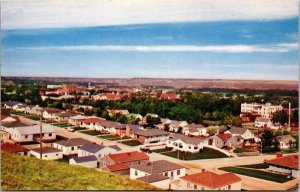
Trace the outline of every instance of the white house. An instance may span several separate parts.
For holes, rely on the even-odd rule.
[[[81,115],[77,115],[75,116],[69,117],[68,123],[73,125],[79,127],[81,123],[81,120],[88,119],[89,117]]]
[[[60,113],[54,114],[54,120],[58,122],[68,122],[70,117],[76,116],[77,114],[72,113],[68,112],[64,112],[66,111]]]
[[[249,114],[256,115],[260,116],[264,118],[272,118],[273,114],[277,112],[277,111],[281,111],[283,109],[282,105],[273,105],[270,103],[263,104],[255,103],[242,103],[241,106],[241,116],[243,116],[245,114]]]
[[[171,123],[167,124],[169,125],[169,131],[174,132],[178,132],[178,131],[181,126],[182,130],[183,131],[188,125],[189,124],[185,121],[176,121],[172,120]]]
[[[130,169],[130,179],[133,179],[142,178],[146,176],[157,175],[162,175],[169,178],[171,180],[178,179],[181,177],[185,176],[186,172],[186,168],[183,166],[164,160],[158,160],[160,161],[155,161],[143,164],[135,165],[131,166]],[[169,188],[169,183],[167,182],[163,182],[168,185],[162,186],[164,188]],[[148,178],[144,178],[145,181],[146,180]],[[162,179],[165,180],[170,181],[167,179]]]
[[[274,159],[266,161],[267,164],[269,164],[269,168],[267,168],[271,171],[278,172],[284,174],[290,175],[298,179],[299,177],[299,164],[298,166],[299,160],[299,155],[289,155],[282,157],[278,157]]]
[[[96,117],[90,117],[92,118],[82,119],[84,120],[79,120],[80,124],[79,123],[79,127],[81,127],[91,130],[97,130],[95,129],[99,126],[96,124],[106,121],[105,119]]]
[[[78,149],[84,145],[88,143],[90,143],[90,141],[80,138],[70,138],[72,139],[58,141],[58,142],[53,143],[52,146],[58,149],[62,150],[64,155],[73,155],[78,154]]]
[[[240,136],[244,138],[242,139],[254,139],[255,137],[255,135],[248,129],[240,127],[233,127],[229,130],[225,131],[225,133],[228,133],[234,136]]]
[[[91,156],[74,157],[69,160],[69,164],[75,165],[79,165],[92,168],[97,168],[98,164],[97,162],[97,158],[93,155],[89,155]]]
[[[94,155],[97,157],[98,161],[100,161],[100,158],[107,156],[107,155],[115,153],[121,150],[117,145],[107,146],[101,145],[94,143],[87,143],[78,149],[78,157]]]
[[[32,126],[15,127],[7,130],[11,135],[11,139],[17,142],[28,142],[39,141],[40,139],[40,129],[39,125],[30,125]],[[51,127],[49,125],[43,124],[42,129],[42,140],[45,141],[54,141],[56,138],[56,131]]]
[[[35,106],[27,106],[25,110],[25,113],[32,115],[40,116],[40,115],[42,108],[37,105]]]
[[[224,134],[220,134],[209,137],[208,141],[208,145],[212,145],[217,147],[220,148],[224,147],[225,146],[229,147],[233,147],[237,145],[238,144],[238,140],[237,137],[234,136],[230,134],[226,133]]]
[[[48,119],[55,119],[55,115],[62,112],[61,110],[57,109],[44,109],[42,115],[43,118]]]
[[[120,123],[111,121],[102,121],[104,122],[97,123],[96,126],[96,130],[109,132],[110,133],[115,134],[116,132],[115,127],[119,125],[120,125]]]
[[[284,135],[282,136],[278,136],[275,138],[279,143],[278,148],[283,149],[289,149],[294,148],[296,143],[296,139],[290,135]]]
[[[155,143],[162,143],[167,142],[165,141],[169,138],[169,134],[171,133],[162,130],[156,129],[147,129],[143,130],[141,129],[137,129],[133,132],[134,138],[134,140],[144,144]]]
[[[207,132],[207,128],[206,128],[201,124],[191,124],[187,126],[183,132],[185,135],[194,136],[209,136],[209,134]]]
[[[255,119],[255,127],[260,128],[271,128],[272,126],[272,122],[270,118],[258,117]]]
[[[43,147],[42,150],[42,159],[45,160],[53,160],[62,159],[63,157],[63,152],[61,150],[51,147]],[[34,148],[36,149],[31,149],[30,152],[30,156],[33,156],[37,158],[40,158],[40,148]]]
[[[189,137],[184,135],[178,134],[170,136],[166,143],[166,147],[181,151],[186,152],[194,153],[198,153],[207,143],[207,140],[203,138],[197,138]]]

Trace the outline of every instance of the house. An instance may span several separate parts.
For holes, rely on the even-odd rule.
[[[271,128],[272,126],[272,122],[270,118],[258,117],[255,119],[255,127],[260,128]]]
[[[278,136],[275,138],[279,143],[278,148],[281,149],[290,149],[295,147],[296,143],[296,139],[290,135],[284,135],[282,136]]]
[[[97,168],[98,163],[97,162],[98,159],[93,155],[89,155],[91,156],[74,157],[70,159],[69,160],[69,164],[75,165],[79,165],[92,168]]]
[[[229,130],[228,130],[224,132],[232,135],[235,136],[240,136],[245,140],[250,139],[254,139],[255,137],[255,135],[248,129],[240,127],[233,127]]]
[[[28,154],[29,156],[29,149],[26,148],[20,145],[15,143],[6,142],[1,144],[1,151],[9,152],[10,153],[14,153],[27,156]]]
[[[70,117],[73,117],[77,115],[77,114],[72,113],[68,112],[60,112],[62,113],[54,114],[54,120],[58,122],[68,122]]]
[[[119,125],[120,125],[120,123],[111,121],[102,121],[104,122],[97,123],[96,128],[96,130],[101,131],[110,132],[108,133],[116,134],[116,130],[115,127]]]
[[[129,138],[134,138],[134,132],[138,130],[144,130],[144,128],[142,126],[130,124],[126,124],[126,127],[125,136]]]
[[[109,165],[105,167],[103,167],[103,170],[111,172],[116,174],[128,176],[130,175],[130,167],[129,163],[121,163],[117,164]]]
[[[209,134],[207,132],[207,128],[206,128],[201,124],[191,124],[187,126],[183,132],[185,135],[192,136],[209,136]]]
[[[112,110],[108,109],[107,110],[109,114],[109,116],[115,116],[116,114],[125,115],[129,115],[129,111],[128,110],[124,110],[110,109]]]
[[[90,130],[97,130],[95,129],[99,126],[96,124],[106,121],[105,119],[96,117],[91,117],[93,118],[90,118],[79,120],[80,124],[78,125],[81,127],[86,128]]]
[[[137,114],[131,113],[127,115],[126,114],[127,118],[131,119],[129,118],[134,118],[135,120],[140,121],[142,120],[143,116],[139,114]]]
[[[11,139],[15,141],[20,143],[23,142],[30,142],[39,141],[40,139],[40,126],[38,125],[33,125],[29,126],[27,125],[28,126],[14,127],[6,130],[11,134]],[[42,138],[43,142],[55,141],[56,139],[56,132],[51,126],[44,124],[43,123],[42,130]]]
[[[226,146],[227,147],[236,146],[238,144],[238,140],[237,137],[234,136],[228,133],[222,133],[224,134],[220,134],[209,137],[208,141],[208,145],[218,146],[216,147],[221,148],[222,148]]]
[[[137,178],[137,180],[147,183],[148,183],[161,189],[169,189],[170,184],[170,180],[171,181],[169,177],[161,174],[153,174],[149,175],[145,175],[147,176]]]
[[[62,111],[63,110],[55,109],[43,109],[42,116],[43,118],[48,119],[55,119],[55,115],[61,113]]]
[[[241,117],[245,115],[250,114],[255,116],[259,116],[265,118],[272,118],[273,114],[279,111],[283,110],[283,109],[282,105],[273,105],[270,103],[263,104],[255,103],[242,103],[241,106]]]
[[[81,115],[75,115],[77,116],[73,116],[69,117],[68,123],[75,126],[79,127],[81,124],[81,120],[88,119],[89,117]]]
[[[22,103],[14,101],[3,101],[5,102],[1,102],[1,105],[5,108],[10,109],[17,108],[17,105],[22,104]]]
[[[180,100],[181,98],[180,99],[180,94],[170,93],[163,93],[161,94],[159,99],[164,100]]]
[[[64,155],[74,155],[78,154],[78,149],[84,145],[88,143],[90,143],[90,141],[80,138],[71,138],[67,140],[63,140],[53,143],[52,146],[58,149],[62,150]]]
[[[240,191],[241,189],[241,178],[240,178],[236,175],[232,173],[217,174],[209,171],[202,171],[202,172],[185,176],[181,177],[179,180],[172,182],[171,187],[172,190],[236,190]]]
[[[185,152],[194,153],[199,153],[200,150],[203,149],[204,145],[207,144],[207,139],[205,138],[197,138],[189,137],[181,134],[171,135],[170,137],[167,141],[166,143],[166,147],[181,151]]]
[[[15,121],[11,122],[1,122],[1,130],[4,131],[5,131],[11,134],[11,131],[14,129],[12,128],[19,127],[29,126],[29,125],[19,121]]]
[[[101,145],[94,143],[87,143],[78,149],[78,157],[94,155],[97,157],[98,161],[103,157],[107,156],[107,155],[115,153],[121,150],[117,145],[107,146]]]
[[[138,142],[146,144],[151,143],[165,142],[169,137],[169,133],[165,131],[156,129],[147,129],[143,130],[141,129],[137,129],[139,130],[135,130],[134,134],[133,132],[134,137],[133,139]]]
[[[170,119],[166,118],[159,118],[161,119],[161,123],[164,125],[165,124],[170,124],[172,121]]]
[[[268,170],[284,174],[290,175],[298,179],[299,177],[299,164],[298,166],[299,160],[299,155],[286,155],[288,156],[280,157],[280,156],[274,159],[266,161],[265,164],[266,162],[269,166]]]
[[[32,115],[40,116],[42,109],[42,108],[37,105],[35,106],[27,106],[25,110],[25,113]]]
[[[19,120],[18,116],[10,116],[2,115],[1,113],[1,123],[7,123],[19,121]]]
[[[130,167],[130,179],[133,179],[142,178],[142,180],[147,182],[147,179],[150,179],[150,182],[155,185],[156,182],[158,182],[157,180],[153,180],[151,177],[152,174],[152,177],[160,175],[166,176],[159,179],[159,184],[164,184],[161,186],[156,186],[164,189],[168,189],[169,188],[170,180],[178,179],[183,176],[185,176],[186,171],[186,167],[164,160],[158,160],[160,161],[155,161],[137,165],[134,165]]]
[[[142,152],[134,151],[132,152],[127,152],[115,154],[111,154],[105,157],[100,159],[100,167],[103,168],[111,165],[124,164],[128,164],[129,167],[135,165],[147,163],[149,162],[149,156]]]
[[[169,131],[174,132],[178,132],[179,130],[180,127],[182,132],[185,128],[186,126],[187,128],[188,124],[186,121],[177,121],[173,120],[168,124],[169,128]]]
[[[141,122],[139,122],[141,126],[142,125],[147,124],[147,117],[157,118],[160,117],[156,114],[148,113],[141,119]]]
[[[47,160],[53,160],[62,159],[63,157],[63,152],[60,150],[56,148],[52,147],[43,147],[42,150],[42,159]],[[40,148],[34,148],[36,149],[31,149],[30,152],[30,156],[33,156],[37,158],[40,158]]]
[[[1,140],[1,142],[6,141],[10,139],[10,133],[9,133],[5,131],[1,130],[1,136],[0,134]]]
[[[12,109],[13,109],[20,112],[25,112],[26,111],[26,107],[29,106],[27,104],[19,103],[19,104],[12,107]]]

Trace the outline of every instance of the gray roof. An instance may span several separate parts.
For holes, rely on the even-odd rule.
[[[56,142],[57,144],[68,147],[71,146],[79,146],[84,145],[88,143],[90,143],[90,141],[80,138],[71,138],[71,139],[59,141],[60,142]]]
[[[13,121],[15,122],[7,122],[1,123],[2,125],[3,126],[8,128],[17,127],[32,126],[18,121]]]
[[[84,145],[79,149],[93,153],[95,153],[106,147],[107,146],[97,144],[95,143],[88,143]]]
[[[134,131],[134,134],[138,135],[147,136],[145,137],[150,136],[156,136],[165,135],[169,135],[169,132],[167,132],[162,130],[156,129],[146,129],[144,130],[138,129]]]
[[[238,127],[233,127],[229,130],[228,131],[232,134],[237,134],[241,135],[245,133],[247,130],[246,128]]]
[[[154,174],[161,173],[174,170],[185,168],[185,167],[165,160],[158,160],[160,161],[155,161],[150,163],[146,163],[138,165],[134,165],[130,168],[133,168],[150,174]]]
[[[100,123],[98,123],[102,126],[108,128],[115,127],[119,125],[120,125],[120,123],[111,121],[104,121]]]
[[[276,139],[283,142],[283,143],[288,144],[289,144],[290,140],[292,142],[296,142],[296,139],[290,135],[285,135],[281,136],[277,136]]]
[[[34,125],[30,126],[17,127],[13,128],[16,129],[21,135],[25,135],[34,134],[40,133],[40,129],[39,125]],[[49,125],[43,124],[42,129],[42,133],[55,133],[56,131],[51,127]]]
[[[52,147],[43,147],[42,150],[42,154],[49,153],[51,153],[62,152],[62,151],[56,148]],[[35,152],[40,153],[40,148],[36,148],[34,149],[30,149]]]
[[[63,113],[59,113],[54,116],[63,117],[70,117],[78,115],[79,114],[76,114],[68,112],[61,112]]]
[[[89,155],[91,156],[76,157],[73,158],[76,163],[81,163],[93,161],[97,161],[97,158],[93,155]]]
[[[138,178],[136,179],[138,180],[149,183],[152,183],[160,181],[169,179],[169,177],[161,174],[152,174],[150,175]]]
[[[120,124],[114,127],[117,129],[126,129],[126,124]]]
[[[172,135],[172,138],[168,139],[172,141],[179,140],[179,139],[183,141],[184,143],[189,144],[197,145],[207,138],[203,137],[191,137],[181,134],[175,134],[177,135]]]

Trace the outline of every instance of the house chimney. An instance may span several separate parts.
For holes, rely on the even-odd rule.
[[[276,153],[276,158],[280,158],[284,156],[283,155],[282,153]]]

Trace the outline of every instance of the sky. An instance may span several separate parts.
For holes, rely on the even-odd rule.
[[[63,1],[55,0],[49,1],[25,0],[1,0],[1,64],[2,76],[92,77],[109,78],[157,77],[164,78],[190,78],[276,80],[298,80],[299,76],[298,29],[298,16],[299,0],[185,0],[172,1],[166,0],[73,0]]]

